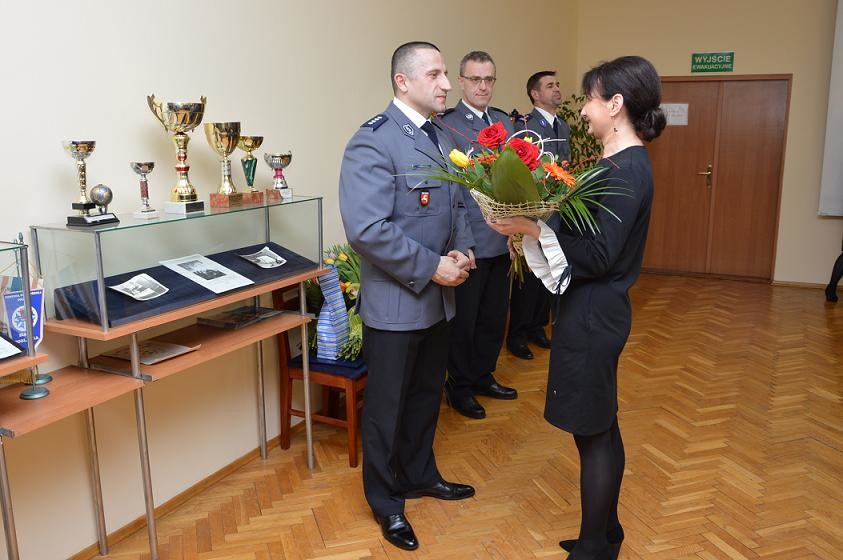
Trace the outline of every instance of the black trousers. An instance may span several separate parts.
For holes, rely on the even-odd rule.
[[[510,264],[508,253],[503,255],[476,260],[476,269],[471,271],[468,280],[456,288],[456,314],[451,323],[449,339],[448,370],[448,386],[456,398],[472,394],[472,387],[491,384],[504,337],[508,304],[509,279],[507,274]]]
[[[439,412],[447,359],[448,322],[442,321],[426,329],[410,331],[385,331],[363,326],[363,353],[368,369],[368,380],[364,395],[362,421],[363,463],[362,467],[364,494],[375,515],[381,517],[404,512],[404,495],[407,491],[429,487],[441,478],[433,452],[433,443]]]
[[[507,342],[510,345],[526,344],[529,336],[543,334],[546,326],[549,322],[551,294],[537,277],[529,271],[525,269],[523,286],[516,278],[513,283],[510,306],[510,321]]]

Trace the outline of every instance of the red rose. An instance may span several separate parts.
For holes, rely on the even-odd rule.
[[[479,132],[477,137],[477,141],[484,146],[490,149],[496,149],[503,145],[506,141],[508,134],[506,129],[502,123],[498,121],[492,125],[486,127]]]
[[[539,154],[539,150],[536,145],[517,137],[511,139],[508,144],[531,171],[536,169],[540,163]]]

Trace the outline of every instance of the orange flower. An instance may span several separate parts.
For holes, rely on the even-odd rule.
[[[561,166],[555,163],[544,163],[543,167],[552,177],[565,183],[570,188],[576,187],[576,180],[574,176],[569,173]]]
[[[482,165],[491,165],[495,162],[497,158],[494,154],[485,154],[477,156],[473,159],[472,164],[476,162]]]

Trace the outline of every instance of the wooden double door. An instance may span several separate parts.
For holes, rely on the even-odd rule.
[[[679,273],[704,274],[771,280],[773,272],[791,76],[718,78],[663,78],[663,101],[673,114],[664,132],[648,146],[654,172],[655,194],[644,264],[646,270]]]

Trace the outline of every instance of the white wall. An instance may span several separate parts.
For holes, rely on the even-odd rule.
[[[0,216],[0,239],[8,239],[31,224],[63,222],[78,191],[74,163],[60,146],[63,139],[96,139],[98,148],[88,160],[88,184],[107,183],[114,191],[113,211],[132,212],[139,206],[137,179],[127,162],[152,159],[157,165],[149,180],[152,204],[160,209],[174,181],[174,151],[170,140],[145,104],[150,92],[169,100],[208,100],[205,121],[241,120],[244,133],[265,135],[264,151],[293,150],[293,163],[285,175],[296,192],[324,196],[325,245],[343,240],[335,192],[344,143],[361,124],[384,109],[390,99],[389,58],[395,45],[422,38],[438,44],[445,55],[455,87],[459,59],[467,50],[486,49],[497,59],[499,81],[494,104],[506,109],[528,107],[524,83],[533,70],[558,69],[563,82],[573,83],[575,33],[536,33],[528,22],[531,14],[549,14],[561,23],[577,12],[575,1],[534,0],[525,7],[522,26],[513,23],[511,2],[490,0],[480,8],[459,2],[361,1],[356,2],[264,0],[242,3],[191,0],[134,2],[50,0],[0,3],[0,50],[5,55],[0,98],[6,130],[0,139],[4,167]],[[244,375],[242,364],[254,364],[254,350],[248,349],[147,387],[146,398],[152,473],[156,503],[161,503],[257,446],[253,374]],[[78,415],[16,440],[5,440],[22,558],[59,558],[68,556],[97,541],[86,464],[84,418]],[[144,513],[131,397],[124,397],[95,408],[108,530],[113,531]],[[219,167],[200,130],[196,130],[189,145],[190,178],[204,200],[216,188]],[[76,348],[69,338],[51,335],[41,347],[52,355],[46,371],[74,361]],[[267,377],[267,415],[270,437],[278,435],[278,387],[269,367]],[[270,182],[269,168],[260,163],[257,184]],[[235,160],[235,182],[245,185]],[[457,91],[448,99],[452,105],[460,97]],[[270,343],[266,357],[275,357]]]

